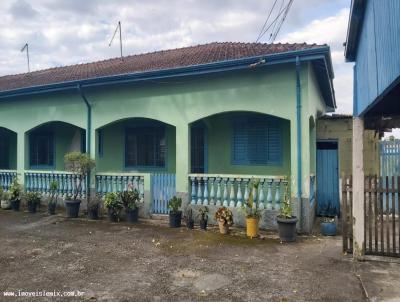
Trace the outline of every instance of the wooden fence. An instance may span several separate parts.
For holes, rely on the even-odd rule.
[[[383,177],[373,176],[365,176],[364,197],[363,203],[364,209],[364,250],[366,255],[375,255],[396,257],[400,257],[400,221],[399,216],[400,176]],[[353,233],[353,221],[352,208],[353,204],[352,189],[352,177],[342,178],[342,210],[343,240],[343,252],[352,253]]]

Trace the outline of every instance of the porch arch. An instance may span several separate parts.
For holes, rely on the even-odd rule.
[[[154,172],[156,173],[161,172],[176,173],[176,129],[174,125],[156,119],[140,117],[129,117],[113,121],[95,129],[95,156],[97,164],[97,171],[102,172]]]
[[[70,123],[59,121],[48,121],[35,126],[24,133],[25,149],[25,169],[44,170],[56,170],[61,171],[65,169],[64,164],[64,155],[69,152],[75,151],[86,152],[86,131],[85,129]]]
[[[290,121],[279,117],[263,113],[251,111],[227,111],[210,115],[196,120],[189,124],[190,138],[190,165],[189,169],[191,173],[231,174],[240,175],[270,175],[289,176],[291,172],[291,136]],[[201,161],[204,161],[204,169],[201,168]],[[204,143],[204,149],[200,145]]]
[[[9,129],[4,127],[0,127],[0,170],[15,170],[17,167],[17,133]]]

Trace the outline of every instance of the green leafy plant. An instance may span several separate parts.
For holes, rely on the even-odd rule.
[[[128,190],[124,191],[119,193],[119,199],[120,197],[122,203],[125,208],[125,209],[134,210],[139,207],[140,197],[139,191],[137,189],[133,189],[128,187]]]
[[[182,204],[182,199],[175,196],[173,198],[168,201],[168,208],[169,208],[171,213],[178,213],[180,208]]]
[[[200,218],[200,220],[208,220],[208,213],[209,211],[207,206],[201,206],[198,210],[199,214],[198,215]]]
[[[58,182],[53,180],[50,184],[49,189],[49,194],[50,194],[48,203],[51,204],[55,204],[57,203],[58,187]]]
[[[281,207],[279,217],[288,219],[293,218],[293,212],[290,200],[289,193],[289,189],[287,185],[286,187],[284,196],[284,200]]]
[[[123,205],[120,198],[118,194],[114,192],[110,192],[106,194],[104,198],[104,206],[106,207],[111,211],[112,215],[113,215],[119,218],[121,209],[123,208]]]
[[[65,166],[68,171],[72,172],[74,176],[73,179],[73,186],[74,188],[73,193],[72,200],[77,200],[80,193],[81,193],[82,187],[87,175],[95,166],[95,162],[88,154],[75,151],[73,152],[67,153],[64,157]]]
[[[104,206],[108,208],[115,209],[122,209],[122,203],[119,197],[118,193],[112,192],[110,192],[106,194],[104,198]]]
[[[249,185],[249,191],[250,191],[248,199],[244,201],[244,202],[241,207],[241,209],[245,214],[246,218],[253,218],[258,219],[261,217],[261,213],[260,209],[255,206],[253,192],[258,192],[258,189],[260,181],[256,179],[256,181],[252,179]]]
[[[9,193],[10,191],[10,200],[19,200],[21,199],[22,191],[22,186],[19,184],[18,179],[19,178],[15,177],[12,182],[10,188]]]
[[[28,203],[36,204],[40,204],[41,198],[42,197],[40,193],[38,192],[27,192],[24,197]]]
[[[228,208],[224,207],[220,207],[216,212],[214,216],[214,218],[218,221],[223,222],[224,225],[228,225],[229,226],[233,225],[233,215],[231,211]]]

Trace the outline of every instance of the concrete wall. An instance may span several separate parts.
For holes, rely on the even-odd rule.
[[[343,174],[348,175],[352,175],[352,129],[353,129],[351,116],[346,118],[328,119],[321,119],[317,121],[317,140],[338,140],[339,164],[339,174],[341,178]],[[379,175],[380,171],[379,150],[379,135],[372,130],[364,130],[364,169],[365,175]]]

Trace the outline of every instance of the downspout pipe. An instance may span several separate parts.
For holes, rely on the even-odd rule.
[[[92,113],[92,108],[82,88],[81,84],[77,84],[77,88],[86,106],[87,110],[87,117],[86,138],[86,152],[90,157],[91,151],[91,133]],[[90,182],[91,176],[89,171],[87,176],[86,183],[86,193],[87,205],[89,208],[90,192]]]
[[[301,108],[302,108],[301,101],[301,83],[300,78],[301,68],[300,59],[298,55],[296,58],[296,109],[297,119],[296,117],[297,123],[297,197],[300,203],[301,202],[302,192],[302,137]]]

